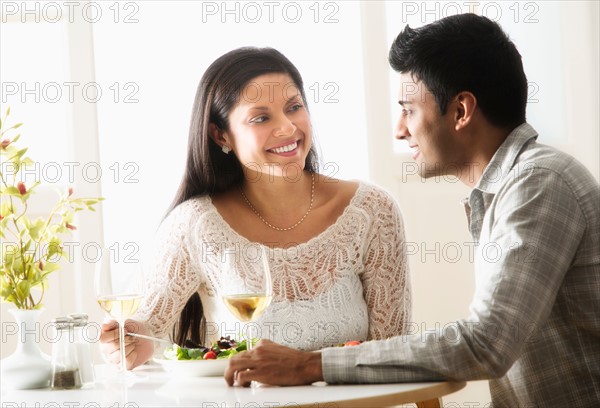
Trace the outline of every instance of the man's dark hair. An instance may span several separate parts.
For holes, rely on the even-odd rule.
[[[473,14],[461,14],[447,17],[414,30],[407,25],[394,41],[389,53],[389,63],[396,72],[412,74],[416,80],[420,80],[434,96],[442,114],[446,113],[448,103],[460,92],[468,91],[474,94],[482,113],[491,124],[511,131],[526,120],[527,82],[522,63],[521,56],[513,43],[498,24],[484,17]]]

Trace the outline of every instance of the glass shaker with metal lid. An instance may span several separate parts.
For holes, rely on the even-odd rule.
[[[52,348],[52,372],[51,389],[72,389],[81,387],[81,380],[74,342],[73,320],[69,317],[58,317],[51,322],[55,324],[57,337]]]

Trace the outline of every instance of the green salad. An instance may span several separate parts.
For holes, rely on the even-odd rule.
[[[227,359],[238,353],[246,350],[247,346],[246,340],[239,342],[227,336],[228,337],[222,337],[213,343],[210,348],[198,345],[188,342],[184,345],[192,347],[180,347],[179,345],[175,344],[165,350],[163,354],[166,360],[202,360],[223,359]]]

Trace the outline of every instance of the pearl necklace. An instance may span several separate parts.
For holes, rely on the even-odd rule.
[[[259,218],[262,222],[272,229],[279,231],[287,231],[291,230],[295,228],[302,223],[311,211],[313,206],[314,199],[315,183],[315,178],[314,173],[312,173],[310,206],[307,211],[300,220],[290,227],[282,228],[274,226],[264,219],[264,218],[251,203],[245,194],[241,186],[239,188],[242,196],[247,204],[251,209]]]

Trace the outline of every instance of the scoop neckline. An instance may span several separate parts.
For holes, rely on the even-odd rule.
[[[211,211],[215,213],[220,223],[224,225],[230,236],[233,236],[245,243],[255,245],[275,251],[284,251],[293,248],[299,248],[311,245],[314,241],[321,240],[325,236],[330,234],[332,230],[336,228],[341,221],[348,216],[349,211],[356,206],[355,203],[358,199],[366,185],[365,183],[359,180],[350,180],[353,181],[358,181],[358,186],[355,192],[340,216],[338,216],[336,220],[325,229],[318,234],[307,241],[286,248],[278,247],[271,247],[258,242],[252,241],[239,233],[229,225],[219,212],[215,205],[213,204],[212,199],[209,195],[205,196]]]

